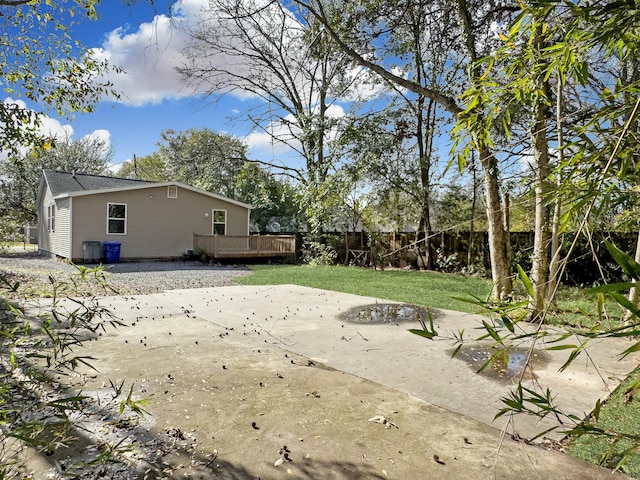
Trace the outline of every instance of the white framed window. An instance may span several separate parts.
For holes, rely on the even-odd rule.
[[[226,210],[218,210],[214,209],[212,212],[212,233],[215,235],[226,235]]]
[[[168,186],[167,189],[167,197],[172,199],[176,199],[178,194],[178,187],[176,186]]]
[[[127,223],[127,204],[113,203],[107,203],[107,234],[126,235]]]
[[[55,232],[55,221],[56,207],[55,203],[48,205],[47,210],[47,230],[51,232]]]

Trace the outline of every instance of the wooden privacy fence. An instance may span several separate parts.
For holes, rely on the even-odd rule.
[[[294,235],[251,235],[247,236],[237,235],[201,235],[193,234],[193,248],[194,252],[200,251],[205,253],[208,257],[215,258],[239,258],[272,257],[295,255],[295,249],[296,243]]]

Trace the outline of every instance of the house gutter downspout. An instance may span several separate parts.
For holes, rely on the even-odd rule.
[[[73,205],[73,197],[69,197],[69,253],[68,257],[72,262],[73,260]]]

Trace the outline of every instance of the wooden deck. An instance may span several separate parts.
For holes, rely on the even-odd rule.
[[[193,241],[193,247],[194,251],[202,251],[208,256],[212,258],[244,258],[275,257],[295,255],[295,236],[291,235],[251,235],[247,236],[227,235],[200,235],[194,234]]]

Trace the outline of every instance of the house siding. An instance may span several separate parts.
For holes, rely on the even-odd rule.
[[[44,193],[38,206],[38,247],[39,253],[46,255],[53,255],[52,246],[52,240],[47,227],[47,206],[54,201],[50,191],[45,184]]]
[[[248,235],[249,216],[250,210],[242,206],[231,203],[180,187],[176,198],[167,198],[167,186],[162,186],[126,191],[101,193],[73,197],[73,222],[71,226],[73,233],[71,258],[80,260],[83,256],[83,241],[116,241],[121,243],[120,259],[169,258],[180,257],[185,251],[192,248],[193,240],[193,233],[209,236],[212,232],[212,210],[217,209],[227,210],[227,235]],[[107,203],[127,204],[126,235],[107,234]]]
[[[64,198],[56,201],[55,233],[54,231],[51,236],[53,242],[52,251],[55,255],[67,258],[70,258],[71,246],[71,207],[71,198]]]

